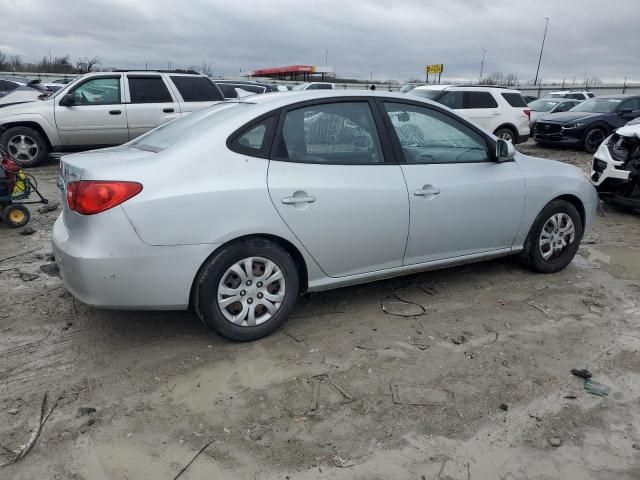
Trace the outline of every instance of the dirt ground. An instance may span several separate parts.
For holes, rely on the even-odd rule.
[[[0,464],[7,461],[36,434],[45,392],[49,409],[58,401],[27,456],[0,470],[0,479],[173,479],[205,445],[210,443],[179,479],[457,479],[639,479],[640,473],[640,226],[637,213],[605,209],[570,267],[555,275],[531,274],[511,258],[302,297],[292,319],[277,333],[256,343],[230,343],[211,333],[191,313],[108,311],[94,310],[72,300],[54,271],[45,272],[51,262],[50,229],[59,211],[41,214],[34,207],[31,225],[38,231],[25,236],[0,224]],[[531,154],[564,160],[587,169],[592,156],[571,150],[540,149],[528,143],[518,148]],[[588,368],[596,381],[611,387],[607,398],[588,393],[571,368]],[[33,171],[48,197],[57,199],[55,161]]]

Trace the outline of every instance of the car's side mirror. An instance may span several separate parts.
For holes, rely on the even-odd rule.
[[[496,157],[497,161],[501,162],[513,160],[515,157],[516,151],[514,146],[512,143],[502,139],[497,139],[496,144]]]
[[[62,106],[70,106],[74,105],[76,100],[73,94],[65,94],[62,98],[59,103]]]
[[[619,111],[619,115],[625,115],[630,114],[634,111],[632,109],[628,108],[624,108]]]

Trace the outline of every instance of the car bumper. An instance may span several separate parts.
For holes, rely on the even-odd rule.
[[[533,136],[536,142],[546,144],[552,144],[572,146],[581,145],[583,140],[584,133],[584,129],[562,129],[560,132],[547,134],[536,131]]]
[[[602,143],[596,152],[592,161],[591,178],[596,187],[604,186],[605,182],[612,184],[628,181],[630,172],[622,168],[623,163],[613,159],[609,151],[608,145],[610,141],[611,137],[607,137]]]
[[[214,245],[153,246],[142,243],[119,206],[109,211],[81,219],[83,225],[74,224],[73,219],[65,221],[65,217],[83,217],[67,210],[56,220],[52,233],[53,250],[65,287],[80,301],[88,305],[104,308],[147,309],[183,309],[188,308],[192,284],[199,268],[214,249]]]
[[[529,140],[530,136],[529,134],[522,134],[518,136],[517,142],[518,144],[525,143]]]

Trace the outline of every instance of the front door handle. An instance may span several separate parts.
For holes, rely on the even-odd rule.
[[[109,113],[111,115],[119,115],[121,114],[121,110],[110,110]]]
[[[163,111],[165,113],[173,113],[174,111],[174,109],[172,108],[164,108]]]
[[[419,189],[414,191],[414,195],[417,196],[421,196],[436,195],[440,194],[440,189],[432,187],[431,185],[426,185]]]
[[[302,195],[298,196],[294,196],[282,198],[281,201],[284,204],[291,205],[309,203],[313,203],[316,201],[316,197],[312,196]]]

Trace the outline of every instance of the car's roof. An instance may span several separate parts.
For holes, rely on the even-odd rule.
[[[568,98],[548,97],[543,97],[536,100],[538,100],[559,103],[569,102],[573,102],[580,103],[581,101],[576,99]]]
[[[500,86],[489,85],[483,86],[485,85],[421,85],[423,86],[418,86],[413,90],[461,90],[496,91],[504,93],[521,93],[519,90],[508,87]]]
[[[639,97],[639,95],[627,94],[622,94],[618,95],[607,95],[599,96],[593,99],[615,99],[622,100],[634,98]]]
[[[549,92],[549,94],[560,93],[592,93],[591,91],[585,90],[555,90],[557,91],[553,91]]]

